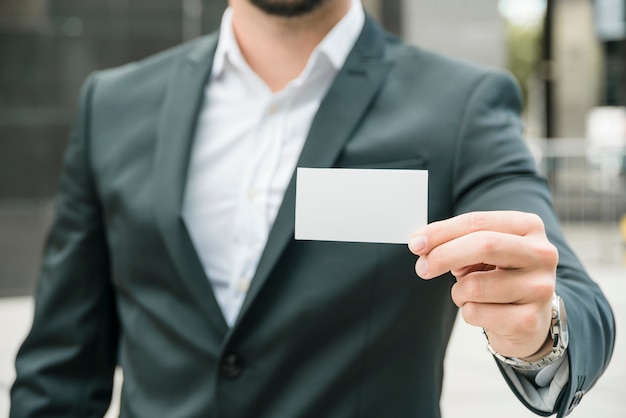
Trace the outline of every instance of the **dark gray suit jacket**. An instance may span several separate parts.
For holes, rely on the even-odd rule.
[[[17,357],[17,379],[12,389],[12,417],[93,417],[102,415],[109,402],[114,366],[120,363],[125,375],[121,405],[122,417],[273,417],[368,417],[375,418],[438,417],[445,351],[457,311],[450,298],[451,275],[427,282],[415,277],[413,255],[402,245],[293,241],[295,190],[291,181],[238,320],[228,329],[180,215],[193,133],[216,43],[213,34],[134,64],[94,74],[83,89],[79,119],[71,135],[60,186],[56,218],[44,257],[33,327]],[[429,169],[429,219],[433,221],[476,210],[512,209],[537,213],[544,219],[551,240],[559,249],[558,291],[567,303],[571,335],[570,382],[556,405],[563,415],[575,399],[591,387],[608,363],[614,340],[614,322],[608,303],[565,244],[552,208],[548,190],[522,140],[519,91],[508,76],[418,50],[385,34],[369,18],[362,34],[319,109],[297,165],[308,167],[396,168]],[[490,393],[476,394],[488,403]]]

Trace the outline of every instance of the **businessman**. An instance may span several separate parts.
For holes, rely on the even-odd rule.
[[[82,90],[79,115],[70,138],[58,195],[56,217],[47,244],[37,291],[34,324],[16,359],[17,377],[11,392],[11,417],[100,417],[109,406],[115,365],[124,370],[121,404],[122,417],[439,417],[444,354],[458,309],[467,323],[485,329],[485,340],[507,383],[527,407],[537,414],[566,416],[609,365],[616,331],[608,302],[563,240],[547,188],[522,140],[519,91],[507,75],[414,48],[383,32],[364,12],[359,0],[231,0],[219,31],[136,63],[92,74]],[[328,167],[429,170],[429,225],[412,235],[409,246],[294,240],[295,167]],[[491,394],[479,394],[487,403]]]

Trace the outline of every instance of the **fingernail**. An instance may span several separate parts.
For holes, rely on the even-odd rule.
[[[416,253],[422,250],[426,247],[426,240],[425,236],[419,235],[412,238],[411,239],[409,243],[409,247],[412,252]]]
[[[415,268],[416,272],[420,277],[425,278],[428,276],[428,264],[425,258],[421,257],[417,260]]]

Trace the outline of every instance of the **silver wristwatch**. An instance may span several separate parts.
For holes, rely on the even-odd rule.
[[[540,359],[532,361],[527,361],[513,357],[506,357],[496,352],[488,342],[487,347],[492,355],[502,362],[518,370],[533,371],[539,370],[553,363],[562,357],[566,351],[568,344],[569,336],[567,327],[566,312],[563,300],[554,293],[552,301],[552,320],[550,330],[550,334],[553,341],[552,351]]]

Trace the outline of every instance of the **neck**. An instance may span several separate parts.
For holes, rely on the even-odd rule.
[[[274,92],[283,89],[288,82],[296,78],[303,70],[313,50],[327,34],[348,11],[352,0],[329,0],[313,11],[304,16],[294,17],[282,17],[269,15],[254,6],[247,0],[231,0],[230,5],[233,10],[233,29],[240,49],[248,64],[270,88]]]

